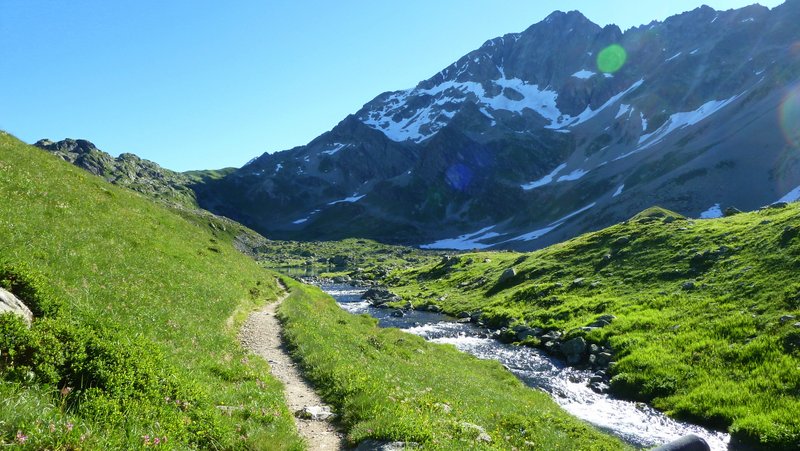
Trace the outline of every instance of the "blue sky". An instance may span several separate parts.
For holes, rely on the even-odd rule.
[[[205,0],[0,0],[0,127],[29,143],[41,139],[85,138],[114,155],[130,151],[176,171],[239,166],[258,155],[304,145],[383,91],[411,88],[493,37],[523,30],[556,10],[579,10],[599,25],[614,23],[625,29],[695,8],[704,3],[717,9],[739,8],[753,1],[673,0],[669,2],[574,0],[551,1],[517,0],[426,0],[383,1],[367,0],[263,0],[222,2]],[[773,8],[783,0],[764,0],[759,3]]]

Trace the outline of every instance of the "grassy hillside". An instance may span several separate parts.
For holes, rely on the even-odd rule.
[[[625,222],[533,253],[493,252],[466,254],[389,276],[393,290],[418,306],[437,304],[452,314],[480,312],[481,321],[498,328],[521,326],[564,331],[567,338],[582,336],[590,343],[612,347],[611,390],[619,395],[648,402],[672,415],[732,431],[736,439],[770,449],[796,449],[800,448],[800,233],[800,203],[712,220],[689,220],[656,207]],[[617,317],[606,326],[582,330],[603,315]],[[543,345],[541,340],[529,339],[530,345]]]
[[[135,193],[115,186],[2,132],[0,142],[0,283],[35,305],[63,307],[43,309],[29,332],[7,317],[1,319],[3,353],[0,358],[0,444],[18,444],[34,449],[50,448],[133,449],[156,445],[169,448],[294,449],[302,447],[282,398],[280,385],[270,376],[265,362],[248,359],[237,343],[236,332],[247,311],[276,297],[275,278],[232,247],[232,239],[207,221],[183,217]]]
[[[446,345],[435,344],[396,329],[379,328],[376,320],[364,315],[352,315],[339,308],[332,299],[316,288],[288,281],[292,294],[281,306],[279,312],[285,324],[285,336],[295,356],[300,360],[305,374],[313,381],[325,400],[336,407],[352,445],[367,439],[415,442],[425,449],[457,450],[476,449],[612,450],[627,449],[622,443],[564,412],[547,394],[527,387],[497,362],[480,360]]]

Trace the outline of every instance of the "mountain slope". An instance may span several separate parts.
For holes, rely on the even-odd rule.
[[[800,2],[793,0],[771,10],[758,5],[725,12],[705,7],[623,32],[613,25],[601,28],[577,12],[557,12],[523,32],[495,38],[412,89],[382,94],[308,145],[273,154],[265,154],[222,179],[210,182],[198,200],[201,205],[276,238],[326,239],[358,236],[408,244],[463,247],[538,248],[624,219],[656,203],[690,216],[709,215],[730,205],[749,210],[777,200],[800,185],[800,168],[794,142],[777,115],[800,72],[800,59],[790,46],[799,39]]]
[[[9,318],[0,318],[0,445],[24,444],[30,449],[134,449],[161,444],[171,448],[302,449],[291,415],[283,403],[281,387],[264,362],[247,359],[235,336],[244,313],[278,296],[274,277],[238,251],[208,223],[190,220],[127,189],[118,188],[39,149],[24,144],[5,133],[0,133],[0,268],[0,284],[31,302],[42,297],[64,305],[61,310],[44,309],[29,333],[14,327]]]

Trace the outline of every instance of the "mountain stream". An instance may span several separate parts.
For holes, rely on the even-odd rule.
[[[730,435],[672,419],[643,403],[625,401],[592,391],[587,384],[592,372],[573,368],[535,348],[508,345],[486,337],[486,332],[472,324],[458,322],[453,318],[439,313],[412,311],[401,317],[392,316],[393,309],[381,309],[373,307],[360,297],[366,289],[346,285],[322,284],[321,288],[335,299],[339,306],[353,314],[367,314],[379,320],[380,327],[395,327],[437,343],[453,344],[457,349],[483,359],[493,359],[503,364],[528,386],[545,391],[565,410],[636,447],[647,448],[669,442],[689,433],[705,438],[712,450],[729,450]]]

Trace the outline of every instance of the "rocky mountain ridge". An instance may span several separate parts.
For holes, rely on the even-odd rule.
[[[660,205],[691,217],[715,217],[731,205],[747,211],[775,201],[800,199],[800,166],[796,128],[800,91],[795,87],[800,71],[800,53],[794,43],[800,41],[800,0],[792,0],[772,9],[756,5],[726,12],[704,7],[622,32],[616,25],[598,26],[578,12],[556,12],[526,30],[492,39],[412,89],[383,93],[306,145],[262,156],[219,179],[209,179],[194,187],[201,207],[234,219],[272,238],[309,240],[363,237],[387,242],[443,248],[494,248],[535,249],[624,220],[650,206]]]

